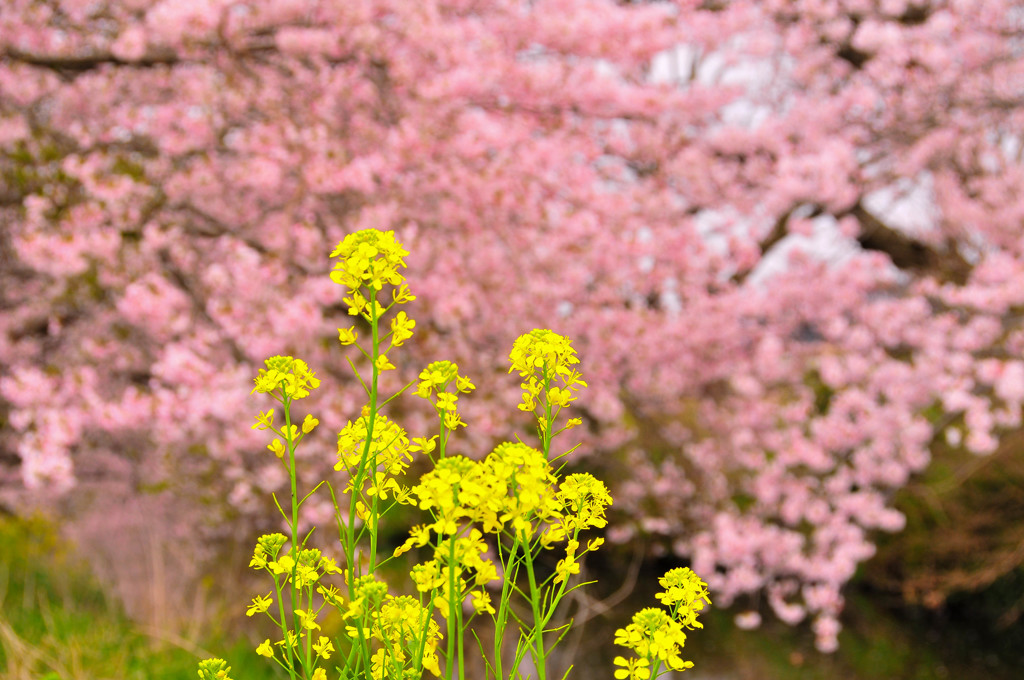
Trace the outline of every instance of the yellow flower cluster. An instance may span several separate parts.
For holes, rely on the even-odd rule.
[[[573,393],[588,385],[581,378],[580,374],[570,367],[580,362],[569,339],[546,329],[536,329],[517,338],[510,354],[511,366],[509,373],[517,371],[523,380],[520,387],[524,390],[519,410],[533,412],[541,402],[556,407],[553,416],[576,399]],[[579,420],[574,419],[568,423],[569,427],[580,424]],[[542,427],[546,427],[547,416],[541,416]]]
[[[335,465],[335,470],[348,472],[349,482],[344,491],[349,494],[359,484],[356,506],[357,516],[363,521],[372,521],[369,507],[375,499],[384,500],[391,498],[401,504],[411,504],[409,489],[394,477],[404,474],[412,459],[412,452],[422,447],[410,445],[405,430],[382,414],[378,414],[373,420],[373,426],[367,446],[367,437],[370,419],[366,414],[345,426],[338,436],[338,461]]]
[[[371,675],[373,679],[417,677],[415,661],[419,657],[421,667],[427,669],[435,676],[441,675],[436,648],[441,638],[440,626],[430,615],[429,609],[423,607],[417,598],[409,596],[393,596],[388,594],[378,611],[373,613],[370,637],[384,645],[375,651],[372,658]]]
[[[382,232],[375,229],[367,229],[347,235],[331,253],[330,257],[340,259],[331,273],[331,279],[353,291],[357,290],[365,285],[379,291],[385,283],[395,285],[401,284],[405,279],[398,270],[406,266],[403,258],[409,254],[395,239],[393,231]]]
[[[597,549],[604,541],[600,538],[589,541],[580,552],[579,531],[606,526],[605,508],[613,502],[604,484],[589,474],[570,474],[559,487],[557,476],[542,452],[521,443],[502,443],[482,461],[473,461],[459,455],[443,459],[412,490],[420,508],[431,512],[434,522],[430,525],[413,527],[408,540],[394,552],[396,556],[430,542],[431,531],[441,538],[463,533],[469,525],[480,524],[486,533],[507,535],[529,544],[540,532],[540,545],[550,549],[557,542],[566,541],[566,556],[556,567],[556,583],[566,580],[581,569],[578,560],[583,554]],[[480,530],[471,529],[468,535],[458,538],[455,544],[461,546],[453,557],[443,542],[439,542],[434,559],[413,569],[412,577],[421,593],[440,589],[444,600],[449,596],[445,565],[458,564],[458,577],[462,579],[463,567],[475,571],[477,587],[498,577],[494,565],[480,557],[486,549]],[[473,591],[474,605],[479,613],[490,608],[489,599],[484,591]],[[463,586],[460,596],[467,594],[465,582]]]
[[[459,375],[457,365],[449,361],[437,361],[432,363],[419,374],[419,380],[416,395],[427,400],[433,404],[446,429],[453,430],[460,426],[466,425],[457,411],[458,394],[470,392],[476,388],[468,377]],[[456,393],[447,392],[449,386],[454,383]]]
[[[382,414],[377,414],[373,421],[373,427],[368,448],[367,435],[369,427],[369,416],[364,414],[354,421],[347,423],[338,436],[338,463],[334,466],[337,471],[344,470],[353,475],[364,464],[370,469],[380,468],[389,474],[396,475],[404,473],[412,459],[411,448],[405,430]]]
[[[229,676],[231,669],[223,659],[215,658],[211,658],[200,661],[198,671],[198,677],[202,680],[232,680]]]
[[[696,617],[710,601],[707,584],[688,568],[678,568],[670,570],[658,580],[664,590],[656,594],[656,598],[669,608],[670,612],[657,608],[646,608],[635,614],[630,625],[616,631],[615,644],[631,649],[637,658],[618,657],[614,660],[616,665],[621,667],[614,672],[618,680],[645,680],[651,676],[652,667],[656,678],[662,666],[671,671],[682,671],[692,667],[693,663],[682,659],[680,654],[686,639],[684,628],[702,628]]]
[[[535,521],[553,523],[561,517],[561,507],[555,495],[557,478],[543,452],[521,443],[506,442],[498,445],[481,463],[487,474],[495,480],[496,492],[480,510],[479,519],[488,533],[498,533],[510,524],[512,535],[530,539],[536,532]]]
[[[337,608],[346,622],[345,633],[353,644],[375,642],[382,643],[371,656],[371,677],[375,679],[417,677],[415,660],[420,658],[420,667],[425,668],[436,676],[440,675],[437,652],[438,643],[442,637],[438,623],[430,617],[430,610],[426,608],[414,597],[402,596],[396,597],[389,594],[387,584],[378,580],[371,574],[356,578],[354,584],[355,598],[347,603],[333,590],[323,592],[326,602]]]
[[[328,600],[333,595],[334,589],[319,585],[322,576],[343,573],[332,558],[324,556],[319,549],[303,549],[295,553],[280,555],[281,549],[288,540],[282,533],[262,535],[257,541],[249,566],[257,570],[264,570],[272,574],[277,590],[292,582],[298,588],[315,589]],[[317,619],[320,610],[294,610],[295,618],[299,627],[305,634],[320,629]],[[254,597],[246,612],[247,616],[267,612],[274,600],[269,593],[265,596],[258,595]],[[329,643],[325,637],[312,646],[321,648],[320,655],[327,659],[333,648],[328,649]],[[260,655],[270,657],[275,656],[268,639],[256,649]],[[282,640],[276,644],[283,645],[287,643]],[[289,642],[297,644],[297,639]]]
[[[254,379],[255,387],[252,392],[266,393],[275,396],[282,401],[286,398],[293,400],[304,398],[309,395],[310,390],[319,387],[320,381],[304,361],[287,356],[276,356],[265,360],[266,369],[259,369],[259,375]]]
[[[683,567],[672,569],[659,579],[659,583],[665,590],[654,596],[665,606],[669,607],[674,617],[682,626],[691,629],[704,627],[696,618],[706,605],[711,603],[707,584],[689,568]]]
[[[514,341],[509,373],[518,372],[523,392],[519,409],[537,414],[539,449],[518,441],[501,443],[482,460],[445,455],[448,437],[465,424],[458,410],[458,399],[476,388],[452,361],[433,361],[420,374],[415,394],[431,403],[440,421],[440,433],[410,440],[406,431],[379,411],[397,395],[379,402],[379,372],[395,369],[386,353],[412,338],[416,322],[401,310],[392,316],[388,333],[381,318],[395,307],[414,300],[404,280],[405,257],[409,254],[390,232],[367,229],[347,236],[334,250],[332,280],[347,288],[348,314],[367,321],[371,344],[361,347],[356,326],[337,329],[341,345],[355,345],[373,368],[372,380],[366,380],[352,367],[369,400],[360,417],[347,423],[338,435],[336,469],[348,475],[349,513],[338,507],[334,486],[328,483],[338,522],[345,569],[316,549],[307,549],[299,533],[299,509],[312,492],[300,498],[293,448],[320,423],[310,414],[299,424],[288,402],[307,396],[320,382],[303,361],[285,356],[271,357],[255,379],[255,392],[268,393],[284,405],[284,425],[275,427],[273,409],[258,414],[253,429],[270,430],[278,436],[267,447],[286,462],[291,482],[292,517],[278,506],[289,525],[290,535],[269,534],[259,537],[249,565],[273,578],[273,591],[253,597],[245,615],[265,614],[281,629],[281,641],[264,640],[255,650],[299,677],[328,680],[322,662],[336,655],[345,665],[342,676],[394,680],[421,677],[424,669],[441,676],[438,647],[446,625],[445,675],[463,669],[464,636],[474,615],[490,614],[499,641],[510,624],[520,628],[514,665],[504,674],[498,642],[493,662],[496,677],[519,677],[519,662],[529,654],[541,670],[550,651],[544,638],[554,634],[549,622],[560,600],[574,589],[568,581],[581,571],[580,557],[602,545],[603,538],[583,539],[580,532],[606,527],[606,509],[613,501],[604,484],[588,473],[562,476],[550,449],[553,436],[582,422],[574,417],[557,432],[551,427],[561,410],[570,406],[585,383],[575,368],[579,361],[569,339],[548,329],[536,329]],[[707,586],[688,570],[674,570],[664,575],[659,599],[671,610],[644,609],[615,638],[640,658],[616,658],[615,678],[647,678],[663,669],[682,670],[692,665],[679,657],[687,628],[701,627],[695,618],[707,599]],[[411,527],[408,539],[394,551],[394,558],[416,547],[429,558],[411,568],[414,596],[393,596],[374,574],[379,570],[377,521],[398,503],[414,505],[430,515],[425,523]],[[411,489],[398,481],[408,472],[415,452],[432,457],[432,467]],[[225,662],[212,658],[200,663],[200,680],[230,680]],[[565,553],[553,571],[533,569],[540,552],[564,544]],[[320,633],[324,607],[338,611],[341,628],[334,640]],[[492,604],[487,585],[500,579],[499,568],[505,575],[500,602]],[[523,597],[530,610],[510,608],[511,597]],[[491,558],[489,546],[497,546],[497,563]],[[329,583],[336,574],[343,589]]]
[[[450,602],[461,603],[469,595],[477,613],[493,613],[489,595],[483,588],[486,584],[499,578],[496,567],[492,561],[484,558],[488,548],[479,529],[471,529],[468,534],[435,547],[433,559],[413,567],[410,576],[420,594],[435,593],[433,603],[444,618],[449,617]],[[396,550],[397,555],[411,547],[414,540]],[[453,597],[453,585],[456,589]]]
[[[403,283],[405,279],[399,270],[405,268],[404,257],[409,254],[395,239],[393,231],[382,232],[374,229],[367,229],[349,235],[331,252],[331,257],[339,259],[330,275],[333,281],[348,288],[350,297],[344,299],[349,308],[349,315],[360,315],[368,320],[380,318],[386,310],[375,297],[385,284],[397,287],[392,293],[392,304],[401,304],[415,299]],[[399,340],[392,343],[397,346],[409,336],[402,337],[412,326],[402,321],[397,324],[407,329],[400,332],[395,331]],[[346,344],[347,335],[342,335],[342,344]]]

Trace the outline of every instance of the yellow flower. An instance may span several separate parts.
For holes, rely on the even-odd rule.
[[[436,408],[439,410],[450,411],[455,411],[456,409],[457,395],[445,392],[437,394]]]
[[[357,332],[352,328],[339,328],[339,340],[341,345],[345,346],[353,344],[357,341]]]
[[[408,285],[402,284],[392,292],[392,298],[394,303],[401,304],[415,300],[416,296],[410,294],[408,290]]]
[[[295,399],[300,399],[308,396],[309,390],[319,387],[320,382],[304,361],[287,356],[276,356],[265,360],[266,369],[259,369],[259,375],[254,379],[256,386],[252,392],[273,393],[280,389],[284,397]]]
[[[387,500],[389,490],[397,490],[399,486],[395,479],[387,476],[386,472],[375,472],[374,479],[368,491],[369,496],[376,496],[383,500]]]
[[[568,389],[562,389],[558,387],[553,387],[548,391],[547,395],[549,403],[562,407],[567,407],[575,398]]]
[[[295,561],[290,555],[285,555],[276,561],[268,563],[270,569],[275,575],[285,574],[290,576],[292,571],[295,566]]]
[[[198,673],[200,680],[232,680],[229,676],[231,669],[224,660],[216,658],[209,658],[199,662]]]
[[[382,354],[377,358],[376,363],[377,369],[380,371],[393,370],[397,367],[391,363],[386,355]]]
[[[321,668],[317,668],[314,672],[311,680],[327,680],[327,674],[325,669]],[[327,659],[326,655],[324,658]]]
[[[546,329],[535,329],[528,334],[521,335],[514,343],[510,358],[512,366],[509,372],[518,371],[523,378],[539,372],[552,378],[561,369],[567,369],[579,361],[569,339]]]
[[[266,447],[270,450],[275,453],[278,458],[282,458],[285,452],[285,448],[283,444],[277,439],[275,439]]]
[[[409,451],[413,452],[422,450],[424,454],[429,454],[435,450],[436,446],[436,441],[439,435],[435,435],[429,439],[425,438],[412,438],[412,443],[409,447]]]
[[[647,659],[626,659],[620,656],[614,659],[614,665],[624,667],[615,670],[614,677],[618,680],[647,680],[650,676],[649,663]]]
[[[489,595],[486,591],[480,590],[476,590],[471,592],[472,605],[474,608],[475,613],[480,614],[490,613],[491,614],[495,613],[495,610],[491,604],[491,600]]]
[[[580,573],[580,566],[573,557],[568,557],[560,561],[556,567],[556,575],[554,581],[556,583],[565,581],[572,575]]]
[[[320,636],[317,643],[313,644],[312,647],[318,656],[326,660],[330,658],[331,654],[335,651],[333,645],[327,637]]]
[[[404,311],[399,311],[396,316],[391,322],[392,336],[392,346],[401,346],[405,340],[411,338],[413,334],[412,330],[416,324],[415,320],[409,318]]]
[[[308,630],[319,630],[320,626],[316,622],[316,613],[311,610],[305,610],[295,609],[294,613],[300,626]]]
[[[306,416],[302,424],[302,432],[306,434],[310,433],[319,423],[319,421],[311,415],[306,415]]]
[[[355,291],[364,286],[379,291],[383,284],[400,285],[405,281],[399,269],[406,266],[403,258],[409,254],[395,238],[393,231],[384,232],[374,229],[366,229],[347,235],[329,256],[340,259],[331,273],[332,280]],[[407,292],[399,287],[397,294],[410,299]]]
[[[250,617],[257,613],[262,613],[266,612],[273,601],[269,592],[267,596],[258,596],[252,599],[252,604],[247,608],[246,615]]]
[[[274,653],[269,639],[266,639],[263,643],[258,646],[256,650],[257,654],[265,657],[272,658],[274,655]]]
[[[428,526],[422,525],[415,525],[410,530],[410,536],[402,545],[395,549],[394,554],[396,557],[412,549],[412,547],[423,547],[429,542],[430,536],[430,530]]]
[[[446,411],[444,418],[444,427],[450,430],[454,430],[460,426],[466,426],[466,424],[458,413],[453,411]]]
[[[257,423],[250,428],[264,430],[272,428],[273,425],[274,413],[273,409],[266,412],[260,412],[258,416],[256,416]]]

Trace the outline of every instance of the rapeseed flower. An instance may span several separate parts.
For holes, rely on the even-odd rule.
[[[308,396],[311,390],[319,387],[320,381],[304,361],[287,356],[276,356],[265,360],[266,369],[260,369],[258,375],[254,380],[255,386],[252,392],[266,393],[276,396],[280,400],[287,398],[295,400]]]
[[[404,282],[404,277],[399,270],[406,268],[404,257],[409,254],[395,238],[393,231],[384,232],[374,229],[366,229],[347,235],[331,253],[330,257],[339,259],[330,275],[333,281],[349,288],[350,291],[357,291],[364,286],[379,292],[384,284],[399,285]]]

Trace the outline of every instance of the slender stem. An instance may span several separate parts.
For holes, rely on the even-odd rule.
[[[378,396],[379,390],[378,383],[380,371],[377,365],[377,361],[380,355],[379,318],[377,314],[376,292],[370,299],[372,339],[372,378],[368,419],[366,453],[369,449],[377,412]],[[369,519],[370,525],[370,548],[368,573],[373,574],[376,568],[377,528],[377,507],[376,500],[372,501],[373,508]],[[364,459],[361,463],[360,470],[361,476],[365,476],[368,471],[372,478],[376,470],[376,464],[370,470],[365,469],[370,461]],[[362,485],[360,480],[359,489]],[[376,459],[372,462],[376,463]]]
[[[451,680],[454,662],[455,628],[456,624],[455,617],[455,542],[456,538],[454,532],[449,540],[450,548],[448,566],[448,614],[446,618],[447,628],[447,649],[445,674],[447,678]]]
[[[540,610],[540,598],[542,594],[537,584],[533,567],[533,557],[528,543],[523,546],[526,553],[524,561],[526,565],[530,588],[530,603],[533,615],[534,626],[531,635],[534,649],[536,653],[534,657],[534,664],[537,670],[538,680],[546,680],[546,654],[544,646],[543,635],[545,627]]]
[[[295,445],[293,440],[290,408],[292,400],[282,388],[285,420],[285,426],[284,431],[288,456],[288,469],[290,481],[291,505],[292,516],[289,525],[291,541],[291,552],[293,556],[290,584],[290,598],[293,612],[299,608],[299,600],[296,582],[299,550],[298,541],[298,499],[295,454]],[[293,668],[295,653],[292,649],[286,633],[284,647],[288,650],[289,664]],[[292,678],[296,674],[291,671]]]

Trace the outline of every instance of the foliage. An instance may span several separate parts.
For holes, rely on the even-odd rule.
[[[343,381],[328,352],[338,315],[316,257],[347,233],[371,226],[396,230],[425,275],[416,311],[422,330],[409,352],[421,365],[441,354],[461,357],[480,394],[459,413],[480,426],[466,436],[478,452],[510,436],[513,419],[494,419],[507,391],[499,357],[522,329],[541,325],[554,313],[586,363],[591,390],[576,403],[585,449],[632,472],[613,489],[625,523],[614,541],[645,533],[705,574],[721,603],[760,591],[786,622],[815,619],[822,649],[834,648],[844,585],[874,549],[874,531],[899,531],[905,522],[890,498],[929,462],[929,444],[942,423],[923,414],[934,407],[961,419],[959,456],[991,453],[1002,430],[1019,426],[1024,395],[1024,246],[1022,242],[1019,8],[1007,0],[640,2],[601,0],[391,0],[128,2],[7,0],[0,9],[0,298],[0,446],[5,504],[23,508],[27,490],[51,494],[117,475],[126,497],[157,486],[178,493],[182,508],[205,507],[207,543],[251,532],[265,515],[264,492],[285,485],[279,463],[261,458],[259,433],[239,434],[230,421],[245,405],[244,378],[280,347]],[[312,402],[324,419],[339,420],[355,406],[345,392]],[[408,413],[413,430],[433,413]],[[329,472],[310,465],[304,485]]]
[[[60,535],[50,521],[37,516],[24,519],[0,518],[0,543],[5,547],[0,553],[0,675],[9,680],[178,680],[192,676],[197,648],[191,641],[179,641],[184,647],[147,636],[132,623],[91,577],[84,561]],[[245,661],[250,649],[216,639],[217,644],[225,646],[240,675],[251,680],[273,677],[263,665]]]

